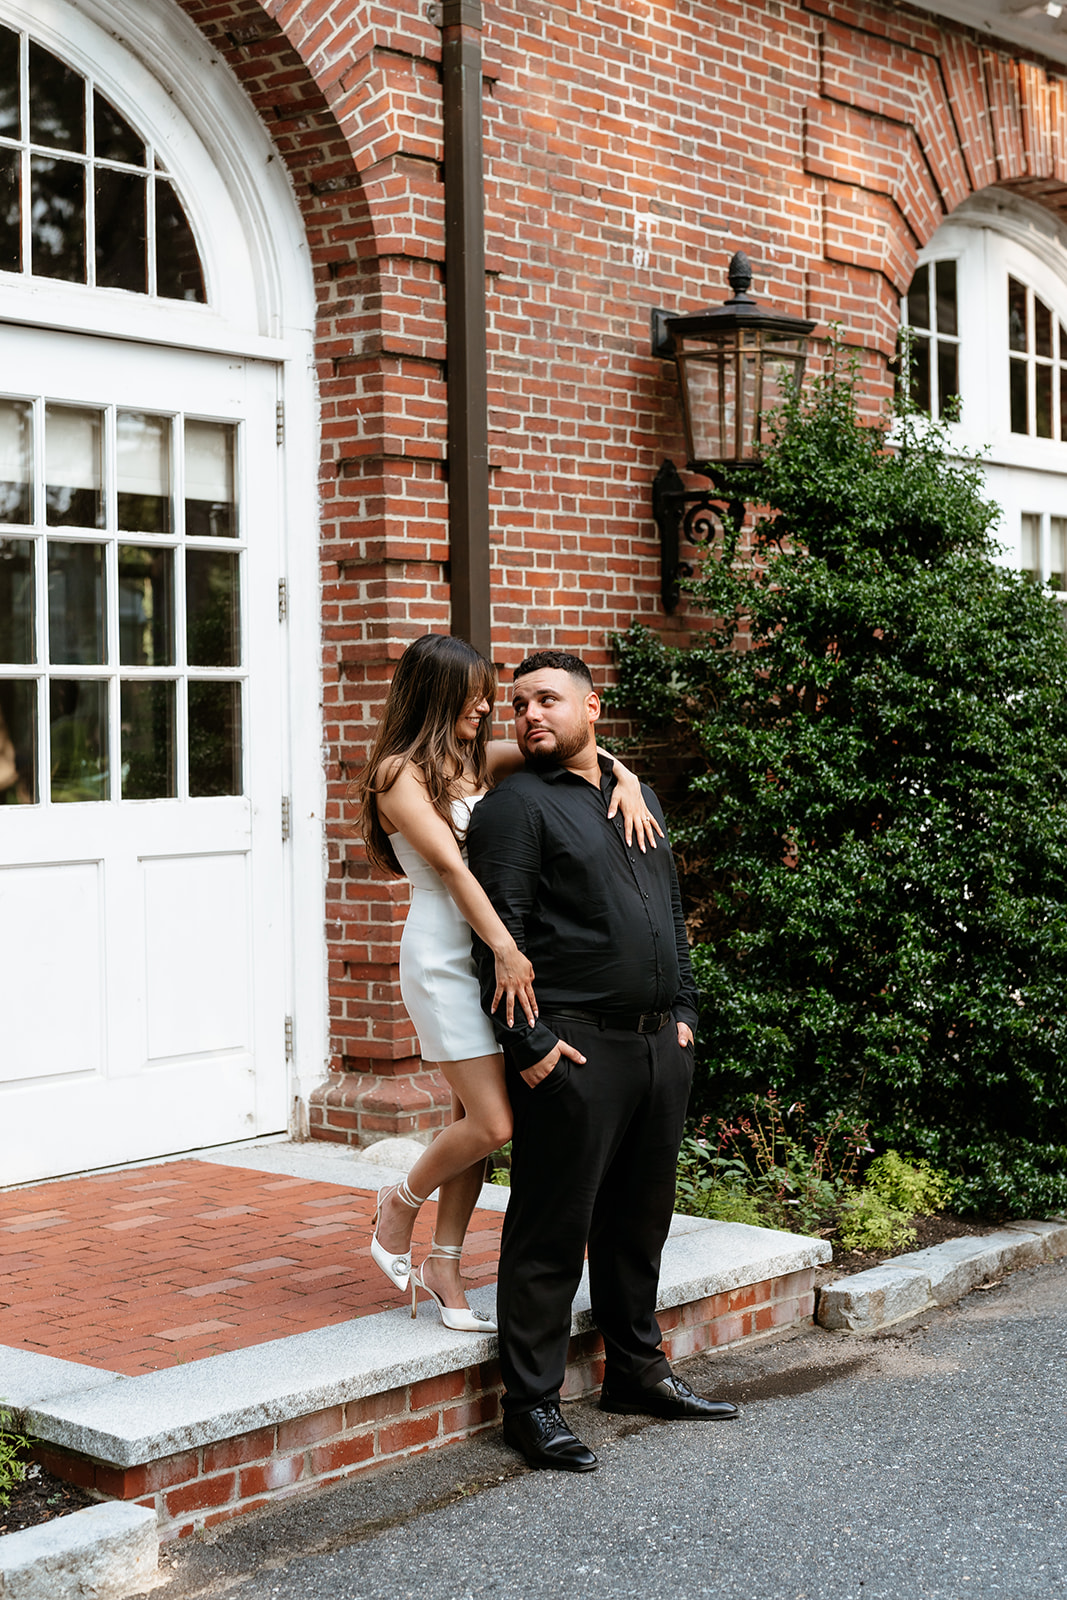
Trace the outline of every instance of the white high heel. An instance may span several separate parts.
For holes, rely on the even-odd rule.
[[[396,1193],[403,1203],[417,1211],[425,1202],[425,1198],[417,1197],[404,1180],[396,1185],[385,1185],[378,1191],[377,1204],[370,1247],[372,1258],[385,1275],[404,1293],[408,1290],[411,1272],[411,1251],[395,1255],[389,1253],[378,1241],[377,1234],[384,1202],[389,1194]]]
[[[417,1292],[420,1287],[430,1295],[437,1305],[444,1326],[453,1331],[477,1332],[485,1334],[497,1332],[497,1324],[486,1314],[472,1311],[466,1307],[459,1309],[446,1306],[441,1298],[424,1280],[419,1268],[410,1268],[412,1311],[412,1319],[416,1317]],[[435,1256],[457,1260],[461,1258],[462,1246],[441,1245],[433,1238],[429,1252],[422,1265],[423,1271],[428,1260]]]

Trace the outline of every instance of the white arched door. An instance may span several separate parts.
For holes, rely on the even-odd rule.
[[[232,191],[160,83],[77,10],[55,1],[42,39],[29,12],[0,0],[0,198],[0,397],[0,1185],[285,1130],[292,1092],[288,1059],[292,1033],[291,887],[283,831],[291,676],[281,596],[293,495],[281,442],[280,407],[294,352],[277,337],[277,282],[264,281]],[[167,27],[130,13],[174,60],[185,26],[162,0],[150,0]]]

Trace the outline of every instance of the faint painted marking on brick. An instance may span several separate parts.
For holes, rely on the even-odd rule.
[[[198,1337],[207,1333],[224,1331],[233,1328],[236,1324],[219,1320],[211,1320],[175,1328],[156,1331],[154,1337],[175,1341]]]
[[[353,1231],[349,1224],[335,1224],[331,1226],[327,1226],[311,1228],[285,1235],[285,1238],[293,1240],[307,1240],[311,1241],[342,1233],[348,1233]]]
[[[297,1258],[279,1257],[273,1257],[257,1261],[238,1263],[232,1264],[232,1270],[249,1274],[286,1266],[299,1264]]]
[[[240,1278],[230,1278],[188,1288],[178,1291],[182,1294],[191,1297],[198,1297],[217,1292],[223,1292],[229,1289],[242,1286],[247,1286],[247,1280]]]
[[[311,1282],[328,1277],[347,1276],[356,1277],[360,1274],[355,1273],[351,1267],[345,1266],[324,1266],[319,1268],[304,1270],[288,1275],[286,1282]]]

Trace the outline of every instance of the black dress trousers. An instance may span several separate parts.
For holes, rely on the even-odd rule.
[[[580,1280],[587,1246],[593,1319],[604,1337],[608,1377],[627,1386],[655,1384],[671,1370],[660,1348],[661,1334],[655,1315],[661,1253],[673,1213],[677,1159],[692,1078],[693,1050],[679,1045],[673,1019],[656,1034],[645,1035],[556,1018],[546,1009],[542,1017],[553,1032],[587,1056],[583,1066],[562,1058],[550,1075],[532,1090],[509,1063],[507,1077],[514,1115],[511,1193],[502,1232],[497,1301],[505,1412],[520,1413],[547,1399],[557,1401],[565,1373],[573,1298]]]

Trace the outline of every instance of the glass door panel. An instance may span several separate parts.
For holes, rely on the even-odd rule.
[[[231,553],[197,549],[186,551],[187,644],[189,664],[216,667],[235,667],[241,665],[240,627],[239,557]]]
[[[187,534],[191,537],[236,537],[237,531],[234,485],[235,451],[235,429],[230,425],[199,421],[187,421],[185,427],[185,510]]]
[[[168,548],[120,545],[118,549],[119,621],[119,657],[122,665],[152,667],[174,665],[174,551]]]
[[[0,399],[0,521],[15,524],[30,524],[33,519],[33,406],[27,401]]]
[[[105,547],[97,543],[73,543],[48,541],[48,559],[49,656],[52,663],[64,665],[104,665],[107,661]]]
[[[34,543],[27,539],[0,539],[0,661],[15,664],[27,664],[35,661],[34,607],[35,603],[34,558]]]
[[[96,410],[51,405],[46,408],[46,458],[45,462],[47,521],[51,526],[104,527],[102,437],[102,413]]]
[[[107,708],[108,690],[107,681],[51,678],[50,684],[51,798],[53,802],[96,801],[109,799],[108,726]]]
[[[173,798],[176,794],[175,682],[164,680],[123,680],[121,687],[120,713],[122,760],[122,798],[127,799],[150,799]]]
[[[116,419],[118,526],[125,531],[166,534],[172,530],[170,476],[170,444],[171,422],[169,418],[119,410]]]
[[[37,740],[36,726],[37,684],[34,680],[0,680],[0,804],[36,804],[38,797],[36,760]]]

